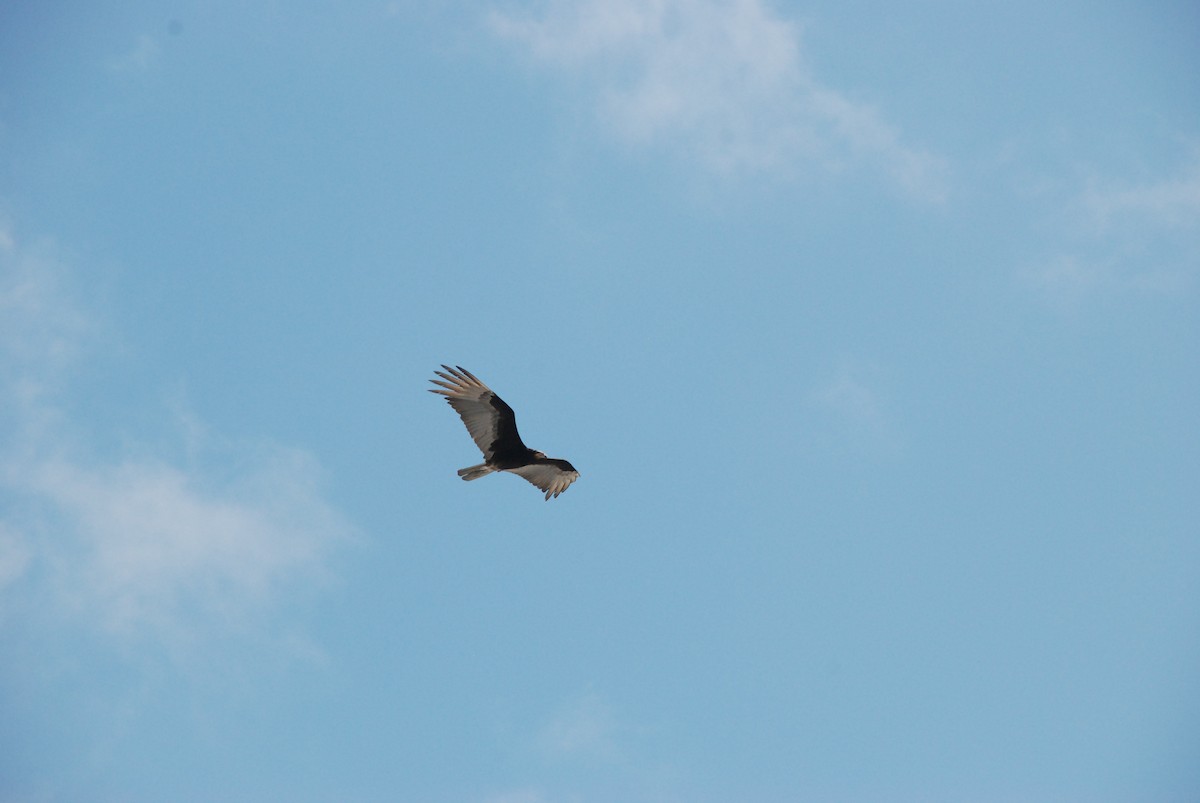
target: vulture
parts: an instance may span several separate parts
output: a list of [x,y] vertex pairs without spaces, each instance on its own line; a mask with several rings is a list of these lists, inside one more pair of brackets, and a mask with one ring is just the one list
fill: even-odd
[[514,411],[495,393],[471,373],[460,367],[443,366],[444,371],[433,372],[440,378],[429,380],[440,387],[429,391],[445,396],[448,403],[461,417],[470,435],[483,454],[486,462],[458,470],[458,475],[465,481],[474,480],[496,471],[505,471],[517,474],[544,492],[546,501],[565,491],[580,475],[567,460],[548,458],[545,453],[527,448],[518,434]]

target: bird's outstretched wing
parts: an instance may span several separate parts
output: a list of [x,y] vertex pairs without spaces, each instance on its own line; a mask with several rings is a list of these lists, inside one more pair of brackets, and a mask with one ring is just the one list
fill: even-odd
[[526,447],[521,440],[517,430],[514,412],[500,397],[468,371],[459,367],[453,368],[443,364],[444,371],[434,371],[442,380],[429,380],[444,389],[430,389],[431,392],[443,395],[463,420],[471,437],[489,461],[497,454],[505,454],[524,451]]
[[544,492],[546,501],[557,496],[564,491],[579,477],[579,473],[568,461],[550,458],[543,458],[521,467],[508,470],[522,477]]

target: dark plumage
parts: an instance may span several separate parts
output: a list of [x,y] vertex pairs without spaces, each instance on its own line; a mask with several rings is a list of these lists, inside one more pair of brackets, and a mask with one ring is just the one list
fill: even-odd
[[580,475],[567,460],[548,458],[544,453],[527,448],[518,434],[513,410],[487,386],[463,368],[441,365],[445,372],[434,371],[441,379],[429,380],[440,387],[429,391],[445,396],[448,403],[461,417],[471,436],[486,458],[484,463],[458,470],[458,475],[468,482],[496,471],[506,471],[519,475],[544,492],[547,501],[565,491]]

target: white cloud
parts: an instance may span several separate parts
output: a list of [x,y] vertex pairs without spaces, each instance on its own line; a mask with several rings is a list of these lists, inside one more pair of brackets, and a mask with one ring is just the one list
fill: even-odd
[[24,248],[5,225],[0,227],[0,408],[0,494],[12,502],[0,511],[0,588],[7,608],[14,594],[49,603],[49,614],[77,619],[102,632],[149,636],[164,640],[187,640],[212,628],[245,629],[280,600],[285,590],[322,575],[329,552],[350,534],[350,528],[320,494],[320,467],[302,451],[261,444],[229,444],[194,427],[180,429],[191,456],[174,462],[143,446],[119,458],[87,458],[85,422],[68,420],[60,405],[84,334],[97,331],[67,290],[70,276],[48,246]]
[[523,44],[537,62],[581,76],[592,95],[598,117],[622,140],[633,145],[683,149],[709,168],[722,174],[751,171],[796,172],[812,162],[832,171],[857,163],[874,164],[914,196],[939,200],[945,193],[943,160],[902,144],[899,133],[874,110],[818,83],[803,60],[798,25],[778,16],[758,0],[551,0],[540,15],[493,13],[488,21],[496,35]]
[[62,273],[58,266],[60,258],[51,244],[41,243],[19,247],[10,225],[0,220],[0,369],[10,386],[19,379],[46,381],[58,375],[79,351],[79,345],[88,333],[88,324],[64,285]]
[[488,791],[478,797],[484,803],[563,803],[595,799],[637,801],[685,799],[674,791],[680,786],[682,777],[678,768],[658,760],[653,729],[634,722],[619,713],[606,697],[592,690],[586,690],[567,699],[547,716],[532,724],[527,737],[505,736],[506,748],[515,744],[537,761],[529,765],[535,776],[522,782]]
[[1181,264],[1170,258],[1165,261],[1122,258],[1106,248],[1107,243],[1101,240],[1082,247],[1078,251],[1060,253],[1028,266],[1020,272],[1022,281],[1050,306],[1063,311],[1080,309],[1101,298],[1157,297],[1185,294],[1194,283],[1194,264]]
[[566,706],[546,723],[539,734],[538,743],[543,751],[551,757],[562,758],[568,757],[609,762],[616,760],[620,755],[616,739],[616,722],[610,707],[595,693],[587,693]]
[[1105,297],[1176,296],[1186,293],[1195,283],[1200,265],[1200,160],[1195,159],[1173,175],[1137,185],[1095,178],[1069,202],[1062,205],[1064,211],[1059,215],[1067,241],[1045,258],[1025,267],[1021,272],[1022,280],[1052,306],[1062,309],[1074,309]]
[[1177,175],[1146,184],[1131,186],[1116,186],[1094,183],[1083,194],[1082,205],[1101,226],[1111,226],[1123,222],[1167,228],[1200,229],[1200,158]]
[[254,457],[255,467],[232,481],[212,488],[198,472],[152,459],[91,466],[49,457],[21,467],[20,477],[10,477],[10,487],[28,494],[32,516],[38,523],[39,557],[53,565],[57,593],[69,610],[115,632],[134,633],[148,629],[169,636],[174,629],[215,624],[239,629],[275,598],[280,587],[300,577],[319,577],[325,553],[346,529],[332,510],[319,499],[316,465],[304,453],[272,450]]
[[835,378],[817,390],[814,395],[816,400],[823,405],[837,412],[849,420],[858,423],[868,422],[873,424],[879,422],[882,416],[876,395],[844,366],[838,372]]
[[829,415],[840,440],[858,452],[879,456],[892,453],[902,445],[902,439],[885,406],[883,398],[877,388],[880,383],[880,371],[873,366],[845,360],[836,369],[832,377],[816,386],[809,394],[812,405]]
[[0,520],[0,594],[4,591],[5,587],[25,573],[31,558],[28,540],[12,526]]
[[162,49],[159,43],[154,37],[144,34],[139,36],[135,44],[127,51],[109,60],[109,68],[118,73],[134,73],[143,72],[155,65],[161,56]]
[[1077,256],[1064,254],[1046,260],[1027,269],[1024,273],[1025,281],[1037,290],[1046,298],[1057,305],[1073,305],[1088,294],[1094,292],[1099,285],[1112,283],[1110,268],[1092,263],[1083,263]]
[[532,788],[523,788],[499,793],[484,798],[483,803],[548,803],[548,800],[540,790]]

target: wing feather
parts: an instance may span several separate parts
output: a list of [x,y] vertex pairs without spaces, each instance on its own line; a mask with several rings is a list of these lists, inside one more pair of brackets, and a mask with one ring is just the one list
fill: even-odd
[[471,437],[483,454],[486,460],[492,460],[495,455],[522,451],[526,448],[518,433],[513,410],[497,395],[474,375],[461,368],[442,365],[444,371],[434,371],[441,379],[429,380],[440,387],[429,391],[445,396],[447,401],[462,419]]
[[568,461],[548,458],[542,460],[538,460],[527,465],[507,470],[522,477],[544,492],[547,501],[563,492],[579,477],[579,473]]

